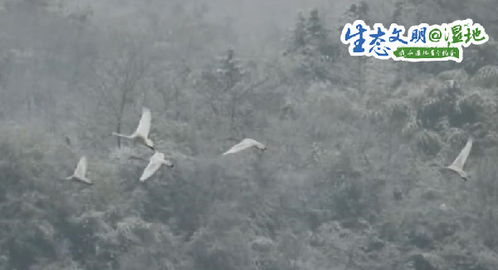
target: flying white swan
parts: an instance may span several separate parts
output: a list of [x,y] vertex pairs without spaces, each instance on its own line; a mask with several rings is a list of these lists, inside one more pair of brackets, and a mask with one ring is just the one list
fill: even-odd
[[156,151],[151,157],[147,166],[144,170],[139,180],[142,182],[146,181],[149,178],[163,165],[170,167],[174,166],[172,162],[168,160],[166,160],[164,154]]
[[472,146],[473,142],[473,138],[471,137],[470,137],[467,142],[466,144],[452,164],[444,168],[455,172],[461,176],[464,181],[468,181],[468,176],[466,172],[463,169],[465,163],[470,153]]
[[81,157],[73,174],[72,176],[66,177],[67,180],[71,180],[73,179],[82,182],[86,184],[92,185],[93,183],[91,180],[86,177],[87,164],[87,160],[85,156],[84,156],[82,157]]
[[253,139],[249,138],[246,138],[237,144],[233,146],[227,151],[224,153],[222,154],[224,155],[236,153],[252,147],[253,147],[262,151],[266,150],[267,149],[266,146],[259,142]]
[[137,128],[133,134],[129,135],[127,135],[119,134],[115,132],[111,133],[115,136],[117,136],[129,139],[138,140],[145,145],[153,150],[154,150],[154,145],[153,141],[149,138],[148,138],[150,130],[151,124],[151,112],[149,108],[143,107],[142,111],[142,115]]

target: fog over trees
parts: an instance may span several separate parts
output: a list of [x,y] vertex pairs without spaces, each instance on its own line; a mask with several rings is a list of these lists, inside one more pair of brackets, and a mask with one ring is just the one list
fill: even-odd
[[[498,42],[497,0],[389,0],[385,1],[315,0],[0,0],[0,270],[164,269],[183,270],[498,270]],[[418,23],[439,24],[470,18],[484,26],[490,39],[486,44],[464,48],[463,62],[410,63],[351,56],[339,37],[343,26],[360,18],[370,25],[396,23],[407,28]],[[140,119],[143,107],[150,108],[152,119],[150,134],[155,146],[175,167],[162,166],[145,182],[138,181],[153,152],[138,142],[112,136],[113,132],[132,135]],[[451,164],[471,136],[475,139],[465,166],[469,181],[440,168]],[[82,156],[88,157],[86,175],[93,185],[66,180]],[[246,137],[265,144],[267,150],[249,149],[222,157],[223,153]]]

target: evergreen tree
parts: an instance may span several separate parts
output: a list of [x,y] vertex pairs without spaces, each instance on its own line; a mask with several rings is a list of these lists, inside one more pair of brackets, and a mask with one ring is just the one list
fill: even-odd
[[218,74],[221,75],[218,79],[225,85],[226,90],[233,88],[238,82],[240,82],[243,76],[244,72],[238,60],[234,58],[234,50],[230,48],[227,52],[225,57],[221,59],[220,63],[220,67],[218,70]]
[[293,31],[293,40],[291,44],[291,50],[294,51],[303,48],[306,44],[306,20],[302,13],[301,12],[298,14],[298,18],[295,27]]
[[327,36],[327,32],[320,17],[317,9],[313,9],[310,13],[310,15],[307,22],[306,29],[310,40],[315,40],[322,41],[326,40]]
[[287,51],[287,56],[290,52],[290,56],[296,61],[297,68],[296,72],[301,76],[307,77],[307,80],[316,81],[326,81],[330,80],[328,73],[330,69],[330,65],[337,51],[337,49],[332,43],[329,37],[329,33],[317,9],[313,9],[306,18],[300,13],[292,34],[291,42]]

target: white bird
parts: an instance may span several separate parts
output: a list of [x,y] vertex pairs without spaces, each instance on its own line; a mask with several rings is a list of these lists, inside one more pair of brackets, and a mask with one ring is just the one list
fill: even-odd
[[467,142],[466,144],[452,164],[446,167],[445,169],[447,169],[457,173],[460,177],[461,176],[464,181],[468,181],[468,176],[466,172],[463,169],[465,163],[470,153],[472,146],[473,142],[473,138],[471,137],[470,137]]
[[143,107],[142,111],[142,115],[137,128],[133,134],[129,135],[127,135],[119,134],[115,132],[111,133],[115,136],[117,136],[129,139],[138,140],[145,145],[153,150],[154,150],[154,145],[153,141],[149,138],[148,138],[150,130],[151,124],[151,112],[149,108]]
[[448,206],[444,203],[442,203],[439,207],[440,210],[444,211],[448,211],[449,210]]
[[82,157],[81,157],[73,174],[72,176],[66,177],[67,180],[71,180],[73,179],[77,180],[86,184],[92,185],[93,183],[91,180],[86,177],[87,164],[87,160],[85,156],[84,156]]
[[224,155],[236,153],[252,147],[257,149],[263,151],[267,149],[265,145],[253,139],[249,138],[246,138],[237,144],[233,146],[227,151],[222,155]]
[[156,151],[151,157],[147,166],[144,170],[139,180],[142,182],[146,181],[149,178],[163,165],[170,167],[174,166],[172,162],[168,160],[166,160],[164,154]]

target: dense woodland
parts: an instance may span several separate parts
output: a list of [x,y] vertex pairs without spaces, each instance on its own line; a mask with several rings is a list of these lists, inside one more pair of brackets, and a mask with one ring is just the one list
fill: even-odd
[[[299,1],[105,0],[2,0],[0,10],[0,269],[25,270],[135,269],[202,270],[498,270],[498,90],[498,5],[496,0],[459,1],[447,0]],[[420,23],[439,24],[469,18],[485,26],[490,42],[464,49],[464,62],[406,63],[351,56],[339,39],[341,26],[356,19],[387,24],[394,22],[407,27]],[[144,105],[152,110],[152,139],[176,166],[162,169],[145,184],[137,181],[146,163],[134,156],[148,159],[152,152],[143,146],[111,136],[111,132],[132,133]],[[470,135],[476,139],[466,166],[471,178],[466,183],[456,175],[439,170],[454,159]],[[269,146],[265,152],[249,151],[224,158],[220,154],[243,137],[255,138]],[[82,154],[88,156],[88,175],[96,183],[91,186],[65,180]]]

